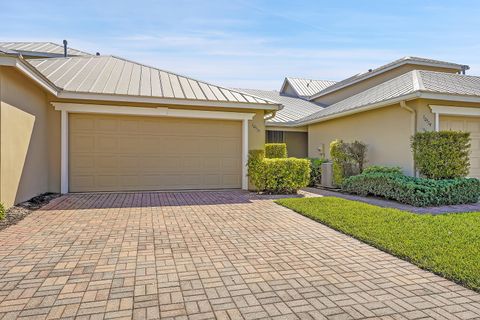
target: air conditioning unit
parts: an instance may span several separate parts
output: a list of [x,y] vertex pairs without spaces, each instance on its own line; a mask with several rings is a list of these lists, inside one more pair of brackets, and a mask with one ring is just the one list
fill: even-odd
[[332,188],[334,187],[333,182],[333,163],[331,162],[326,162],[321,164],[321,186],[325,188]]

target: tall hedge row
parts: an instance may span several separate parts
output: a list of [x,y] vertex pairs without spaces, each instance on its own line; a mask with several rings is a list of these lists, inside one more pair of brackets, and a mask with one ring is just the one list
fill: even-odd
[[470,144],[470,133],[466,132],[448,131],[440,131],[438,132],[420,132],[415,134],[411,139],[411,145],[416,166],[422,176],[433,179],[449,179],[463,177],[468,175],[470,164],[469,160]]

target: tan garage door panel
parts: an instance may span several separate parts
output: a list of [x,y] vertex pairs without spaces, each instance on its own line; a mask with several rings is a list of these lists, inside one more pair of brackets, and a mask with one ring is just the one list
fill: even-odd
[[440,129],[445,130],[466,131],[471,133],[471,144],[470,167],[470,171],[469,176],[473,177],[480,178],[480,118],[465,117],[461,117],[443,116],[440,119]]
[[120,116],[77,114],[71,114],[69,126],[70,134],[70,192],[188,189],[241,188],[241,122],[235,121]]

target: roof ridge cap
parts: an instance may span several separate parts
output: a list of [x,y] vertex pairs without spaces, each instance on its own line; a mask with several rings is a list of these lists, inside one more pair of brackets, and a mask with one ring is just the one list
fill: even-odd
[[423,83],[422,77],[419,71],[420,70],[413,70],[412,74],[413,86],[414,91],[420,91],[425,90],[425,87]]

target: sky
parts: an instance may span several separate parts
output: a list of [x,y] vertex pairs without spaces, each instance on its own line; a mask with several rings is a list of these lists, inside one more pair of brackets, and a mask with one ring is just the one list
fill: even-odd
[[44,1],[32,0],[12,1],[0,0],[0,41],[49,41],[59,43],[66,38],[71,47],[93,53],[112,54],[170,71],[228,87],[279,90],[285,76],[319,79],[339,80],[381,65],[404,56],[420,56],[471,65],[467,74],[480,75],[480,0],[450,0],[421,1],[357,0],[313,1],[290,0],[228,0],[224,1],[148,0],[125,1],[119,0]]

